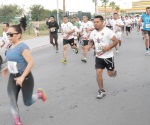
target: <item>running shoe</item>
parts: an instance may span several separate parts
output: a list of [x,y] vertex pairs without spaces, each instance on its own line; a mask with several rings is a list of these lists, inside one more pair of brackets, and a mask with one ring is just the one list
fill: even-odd
[[117,75],[117,71],[114,71],[114,73],[113,77],[116,77]]
[[116,54],[118,54],[118,52],[120,51],[116,50]]
[[19,123],[15,123],[15,125],[23,125],[23,123],[21,122],[17,122]]
[[58,53],[58,49],[57,48],[56,53]]
[[47,98],[45,93],[42,88],[38,88],[38,93],[41,93],[41,98],[43,102],[45,102]]
[[97,95],[97,99],[102,99],[106,94],[105,95],[105,90],[99,90]]
[[66,61],[68,60],[64,59],[63,58],[62,63],[66,64],[68,62]]
[[119,48],[121,46],[121,42],[119,42]]
[[149,54],[149,50],[146,50],[146,55]]
[[76,54],[78,54],[78,47],[75,51]]
[[80,60],[85,63],[88,61],[85,59]]

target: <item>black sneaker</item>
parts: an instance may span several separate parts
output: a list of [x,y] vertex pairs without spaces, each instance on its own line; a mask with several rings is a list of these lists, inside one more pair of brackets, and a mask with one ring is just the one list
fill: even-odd
[[114,71],[114,73],[113,77],[116,77],[117,75],[117,71]]
[[105,90],[99,90],[97,95],[97,99],[101,99],[105,96],[106,96]]
[[80,60],[85,63],[88,61],[85,59]]

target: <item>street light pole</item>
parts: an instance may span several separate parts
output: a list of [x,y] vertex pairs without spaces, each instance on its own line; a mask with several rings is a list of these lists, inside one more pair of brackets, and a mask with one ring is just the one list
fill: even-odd
[[58,0],[57,1],[57,22],[59,26],[59,5]]

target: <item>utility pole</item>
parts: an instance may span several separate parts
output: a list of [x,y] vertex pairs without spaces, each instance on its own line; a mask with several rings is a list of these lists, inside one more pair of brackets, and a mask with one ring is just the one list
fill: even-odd
[[59,26],[59,4],[58,0],[57,1],[57,22]]
[[63,0],[63,12],[64,16],[66,12],[66,5],[65,0]]

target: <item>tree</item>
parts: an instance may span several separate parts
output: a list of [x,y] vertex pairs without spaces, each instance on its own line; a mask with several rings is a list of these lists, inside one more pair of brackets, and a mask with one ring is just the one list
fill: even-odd
[[43,18],[43,15],[45,11],[43,6],[41,5],[33,5],[29,8],[32,16],[32,20],[43,20],[44,16]]
[[[22,8],[15,4],[11,5],[13,4],[8,4],[10,5],[1,5],[0,8],[0,16],[6,17],[7,15],[8,19],[7,22],[9,22],[9,21],[17,16],[21,16],[23,12],[23,8]],[[1,19],[0,21],[2,21]]]
[[120,9],[120,7],[118,6],[116,6],[115,9],[117,12],[118,13]]
[[102,6],[104,6],[105,10],[105,21],[106,19],[106,6],[108,2],[108,0],[101,0],[102,2]]
[[95,15],[97,15],[97,12],[98,4],[97,0],[93,0],[91,1],[95,3]]
[[115,6],[116,3],[112,1],[112,2],[109,3],[109,6],[112,7],[112,13],[114,13],[114,8],[115,10],[116,4]]

